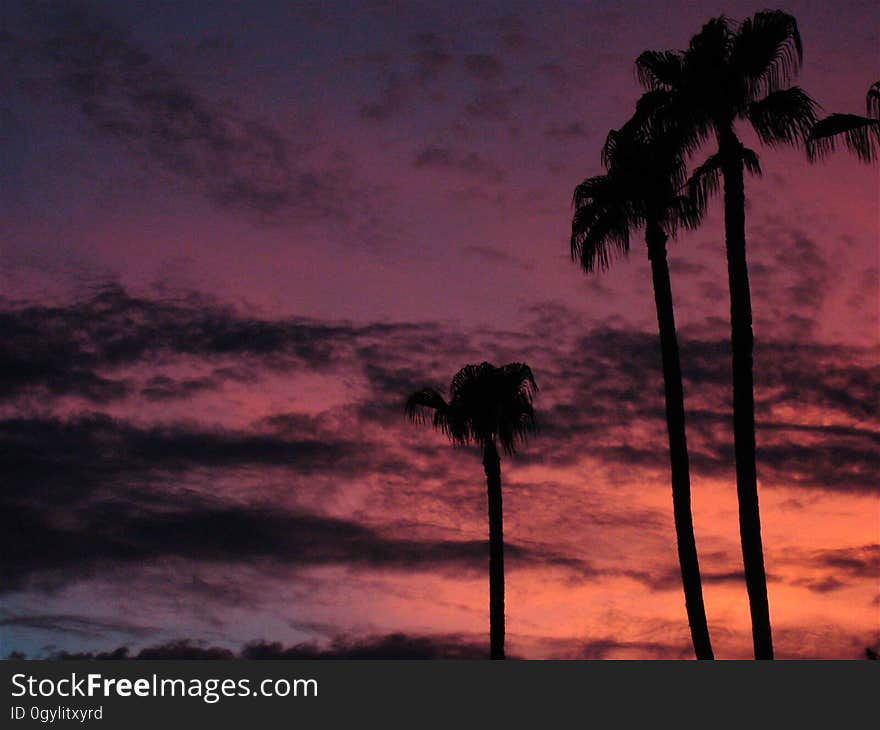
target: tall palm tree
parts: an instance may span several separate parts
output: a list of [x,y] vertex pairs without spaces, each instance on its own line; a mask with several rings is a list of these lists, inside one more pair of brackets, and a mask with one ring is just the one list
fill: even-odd
[[679,225],[693,229],[700,221],[700,209],[679,192],[685,182],[686,168],[680,148],[669,135],[653,139],[641,129],[638,110],[636,116],[620,130],[609,133],[603,152],[606,174],[588,178],[575,189],[570,253],[587,273],[607,267],[614,252],[628,253],[631,230],[643,226],[652,273],[654,295],[660,336],[671,469],[673,508],[679,560],[691,637],[697,659],[714,659],[707,623],[693,523],[682,379],[666,248],[669,233],[674,234]]
[[813,127],[808,138],[807,151],[809,159],[815,160],[835,151],[837,141],[842,138],[844,145],[862,161],[869,163],[880,158],[880,81],[876,81],[870,88],[866,97],[866,116],[836,113],[820,120]]
[[448,402],[435,390],[428,388],[413,393],[406,401],[405,412],[412,421],[423,422],[432,416],[433,426],[448,436],[453,445],[478,445],[482,451],[482,461],[487,480],[489,531],[490,659],[505,659],[504,566],[503,521],[500,459],[498,445],[509,455],[513,455],[519,442],[524,441],[537,427],[532,401],[537,385],[529,365],[513,363],[498,367],[484,361],[481,365],[467,365],[452,378]]
[[740,529],[745,577],[749,600],[755,658],[773,659],[773,650],[759,511],[755,449],[752,310],[746,254],[744,168],[757,169],[757,157],[743,146],[736,129],[737,121],[748,121],[762,143],[769,145],[798,144],[806,138],[816,121],[815,103],[802,89],[789,85],[802,62],[802,45],[795,17],[780,11],[761,11],[738,25],[723,16],[708,21],[684,51],[644,52],[637,60],[637,70],[641,83],[653,93],[650,98],[656,106],[655,124],[688,131],[690,152],[712,137],[718,150],[701,168],[693,190],[704,199],[723,182],[725,239],[730,297],[733,385],[734,444]]

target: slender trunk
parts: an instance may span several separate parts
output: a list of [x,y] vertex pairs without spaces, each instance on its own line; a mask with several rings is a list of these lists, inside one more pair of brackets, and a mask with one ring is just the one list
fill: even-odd
[[666,417],[670,451],[672,494],[678,553],[687,613],[696,659],[714,659],[704,605],[691,506],[691,498],[682,377],[675,325],[671,287],[666,251],[667,235],[656,222],[649,222],[646,232],[646,240],[651,264],[655,302],[660,336],[666,407]]
[[489,441],[484,445],[483,464],[487,479],[488,495],[489,541],[490,554],[489,567],[490,648],[490,659],[505,659],[504,643],[505,639],[503,519],[500,460],[494,441]]
[[740,532],[745,576],[750,608],[755,659],[773,659],[773,651],[767,587],[762,544],[757,484],[753,373],[753,339],[751,302],[746,255],[744,178],[741,143],[728,129],[719,140],[722,159],[724,183],[725,229],[731,310],[733,391],[734,441]]

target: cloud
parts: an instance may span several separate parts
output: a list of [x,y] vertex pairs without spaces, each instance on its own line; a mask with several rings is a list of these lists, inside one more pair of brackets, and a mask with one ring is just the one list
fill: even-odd
[[[228,382],[247,389],[276,373],[325,373],[335,378],[353,372],[369,384],[372,397],[359,401],[346,417],[398,428],[400,402],[408,392],[441,374],[441,384],[465,362],[491,358],[529,361],[542,380],[541,447],[523,455],[532,463],[575,464],[584,457],[584,439],[592,439],[590,450],[608,463],[625,463],[649,470],[667,469],[659,346],[654,333],[604,328],[578,335],[581,325],[551,316],[554,324],[534,324],[536,333],[550,325],[560,334],[552,345],[531,338],[531,329],[509,340],[513,348],[500,346],[500,340],[444,328],[444,352],[433,349],[439,325],[410,323],[359,325],[292,318],[274,320],[252,316],[201,298],[151,299],[134,297],[118,287],[108,285],[90,298],[59,306],[19,304],[0,309],[0,324],[10,336],[0,347],[0,397],[23,406],[36,394],[51,400],[74,395],[98,406],[133,398],[173,403],[216,391]],[[880,387],[880,371],[871,364],[871,353],[857,348],[783,342],[759,342],[755,363],[760,478],[766,483],[869,492],[878,440],[874,395]],[[726,339],[681,338],[692,462],[697,474],[729,476],[732,463],[729,403],[729,344]],[[196,437],[232,454],[242,454],[209,428],[200,428]],[[166,449],[186,435],[155,431],[149,436]],[[154,371],[160,362],[181,363],[175,376]],[[42,432],[52,440],[70,434],[69,425]],[[450,159],[439,152],[428,153],[425,164],[442,164]],[[86,419],[78,427],[94,429],[111,427]],[[824,423],[814,423],[807,414],[822,411]],[[253,452],[261,458],[273,459],[269,451]],[[27,427],[48,428],[48,422],[36,422]]]
[[504,65],[496,56],[484,53],[467,54],[463,59],[464,67],[469,74],[481,80],[490,81],[495,81],[504,75]]
[[524,89],[520,86],[511,86],[506,88],[491,87],[478,90],[464,106],[465,114],[475,119],[493,121],[502,121],[510,119],[513,113],[514,102],[522,96]]
[[545,135],[550,138],[555,140],[578,139],[578,138],[585,139],[590,137],[590,133],[586,127],[579,121],[571,121],[566,123],[554,123],[545,129]]
[[51,75],[50,91],[77,107],[95,131],[123,145],[168,172],[191,181],[218,207],[267,220],[288,214],[306,219],[336,217],[342,208],[339,174],[296,158],[290,141],[282,132],[251,115],[237,111],[233,105],[213,103],[191,88],[185,79],[164,65],[123,31],[106,20],[79,10],[56,8],[42,14],[35,11],[30,34],[18,38],[18,45]]
[[379,99],[375,101],[363,104],[360,109],[361,116],[376,121],[385,121],[402,110],[412,94],[411,86],[402,76],[396,73],[392,73]]
[[825,568],[850,576],[862,578],[876,578],[880,571],[880,544],[869,544],[863,546],[820,551],[815,555],[816,563]]
[[274,321],[248,316],[203,298],[157,300],[133,297],[116,285],[106,285],[89,297],[63,307],[33,304],[8,306],[0,311],[0,325],[9,336],[0,345],[0,399],[42,393],[53,397],[74,394],[99,404],[124,398],[136,390],[132,378],[111,377],[108,373],[167,356],[192,358],[210,363],[227,361],[223,366],[214,368],[211,376],[174,381],[163,375],[151,376],[140,391],[146,398],[167,399],[175,395],[189,397],[201,391],[217,388],[223,381],[245,382],[262,368],[332,370],[337,357],[357,340],[394,331],[414,332],[414,325],[355,327],[345,323],[329,324],[298,318]]
[[808,660],[818,658],[849,660],[866,659],[866,648],[875,644],[880,639],[875,626],[867,630],[861,635],[853,632],[849,626],[808,624],[803,625],[782,624],[778,622],[773,629],[775,645],[781,647],[776,656],[781,659]]
[[215,389],[220,386],[215,378],[187,378],[176,381],[166,376],[155,376],[150,378],[145,387],[140,390],[141,397],[154,401],[187,399],[196,394],[206,391]]
[[337,638],[327,647],[323,648],[311,643],[301,644],[285,648],[279,643],[258,643],[247,645],[241,652],[241,658],[254,660],[263,659],[393,659],[421,660],[442,659],[488,659],[488,651],[482,642],[470,641],[458,635],[416,636],[396,633],[383,636],[358,639]]
[[542,76],[546,79],[553,81],[560,85],[565,85],[570,78],[570,73],[561,63],[555,62],[546,62],[539,65],[536,70]]
[[428,98],[437,95],[437,84],[446,70],[453,64],[454,56],[446,49],[446,43],[433,31],[410,34],[409,43],[412,50],[402,58],[384,57],[380,65],[386,74],[386,80],[378,98],[360,105],[360,113],[362,117],[375,122],[384,122],[404,111],[411,102],[427,94]]
[[44,631],[54,633],[72,634],[89,638],[101,637],[107,633],[124,633],[136,636],[147,636],[156,632],[154,627],[144,626],[113,620],[102,620],[91,617],[69,614],[38,614],[34,615],[15,615],[0,619],[0,626]]
[[442,50],[429,48],[416,51],[411,56],[412,60],[417,68],[417,77],[421,82],[432,81],[438,78],[442,71],[451,63],[452,59],[451,55]]
[[493,162],[476,152],[460,152],[449,147],[429,145],[418,150],[415,155],[413,165],[418,169],[446,169],[484,177],[491,182],[500,182],[504,177],[502,170]]
[[[482,577],[485,569],[484,485],[478,454],[452,450],[439,435],[405,422],[401,404],[408,393],[426,385],[445,389],[453,373],[467,361],[528,361],[538,377],[540,434],[510,467],[508,561],[510,571],[548,569],[574,583],[630,578],[649,591],[680,591],[673,549],[665,553],[670,527],[668,514],[613,502],[608,488],[667,481],[668,468],[659,346],[655,333],[615,327],[588,328],[566,308],[538,307],[517,330],[471,331],[440,323],[352,323],[259,317],[199,297],[143,298],[111,285],[85,299],[50,305],[17,303],[0,310],[4,330],[15,334],[0,348],[0,361],[20,364],[0,370],[6,412],[0,413],[0,468],[6,476],[0,499],[2,586],[6,591],[51,590],[100,576],[105,580],[157,565],[271,566],[280,572],[339,565],[362,571]],[[872,494],[878,434],[870,401],[880,378],[869,353],[856,348],[764,342],[756,357],[759,477],[765,487]],[[734,479],[729,404],[729,346],[726,339],[681,339],[693,477]],[[583,540],[604,540],[610,530],[656,546],[656,560],[636,567],[606,559],[583,560]],[[861,578],[847,570],[873,570],[869,553],[821,556],[828,563],[805,589],[822,592]],[[347,384],[341,404],[310,412],[298,408],[303,379],[316,376]],[[539,465],[568,470],[586,468],[586,494],[528,471]],[[706,584],[740,583],[741,574],[726,557],[703,566]],[[216,581],[178,587],[213,602],[255,600],[256,596],[218,593]],[[275,402],[246,417],[239,404],[267,389],[276,388]],[[117,393],[79,388],[88,408],[70,401],[71,388],[102,380],[120,385]],[[219,426],[212,419],[230,409],[239,414],[233,425]],[[167,415],[178,404],[186,417]]]
[[[880,372],[872,363],[872,353],[859,348],[765,341],[757,348],[755,362],[759,478],[768,486],[790,486],[865,493],[873,492],[872,465],[880,438],[873,395],[880,387]],[[540,358],[544,379],[562,388],[552,400],[542,399],[542,443],[553,447],[527,451],[523,458],[531,462],[573,466],[590,454],[607,464],[625,465],[659,473],[668,469],[659,346],[655,333],[600,328],[580,338],[573,346],[531,354],[530,363]],[[729,342],[725,339],[701,340],[680,338],[685,384],[692,472],[697,475],[731,478],[733,465],[731,423]],[[825,423],[813,423],[813,414],[824,413]],[[558,332],[563,323],[552,324]]]
[[821,594],[830,593],[845,588],[848,584],[832,576],[827,576],[820,579],[805,578],[792,581],[793,585],[804,587],[813,592]]
[[469,255],[488,264],[497,265],[510,265],[528,271],[532,270],[533,266],[507,251],[498,247],[486,245],[470,245],[465,248],[464,252]]
[[170,424],[142,427],[101,414],[91,414],[69,419],[51,417],[10,418],[0,421],[0,441],[17,452],[7,456],[19,471],[30,462],[47,476],[52,468],[58,467],[60,478],[75,478],[77,466],[83,465],[83,473],[87,474],[92,463],[101,463],[101,477],[122,471],[134,473],[142,471],[257,464],[295,465],[306,473],[339,466],[339,462],[351,457],[354,445],[342,439],[323,441],[302,436],[296,437],[213,429],[188,423]]
[[[388,468],[395,474],[405,465],[392,463],[366,443],[207,431],[180,426],[143,429],[101,416],[70,421],[13,419],[0,422],[0,466],[9,477],[1,496],[0,543],[4,556],[2,590],[21,590],[34,577],[37,585],[52,587],[93,575],[100,566],[143,565],[170,558],[225,563],[266,560],[289,566],[344,564],[382,570],[453,570],[481,574],[486,558],[486,540],[418,539],[389,534],[363,523],[254,502],[233,501],[201,491],[195,494],[176,486],[190,474],[221,473],[252,466],[265,472],[275,468],[312,478],[321,473],[338,480]],[[589,572],[581,561],[512,542],[506,548],[512,569],[543,565]],[[291,422],[272,424],[289,429]]]
[[832,269],[821,246],[810,236],[772,217],[763,225],[758,225],[754,233],[754,247],[763,253],[756,258],[756,266],[750,266],[754,299],[763,305],[755,311],[756,325],[760,330],[782,334],[788,338],[805,340],[814,333],[833,282]]
[[230,660],[234,659],[257,660],[312,660],[316,659],[393,660],[484,659],[488,659],[488,648],[481,642],[473,641],[459,635],[411,635],[400,633],[356,638],[342,636],[334,638],[326,647],[311,642],[285,646],[278,642],[255,642],[245,645],[238,653],[224,647],[207,647],[193,640],[182,639],[144,648],[132,655],[128,647],[123,646],[108,652],[60,652],[51,657],[55,660],[123,660],[127,659],[150,660]]
[[529,83],[525,76],[521,83],[505,84],[509,73],[505,55],[520,54],[528,45],[529,38],[522,31],[523,23],[509,15],[491,24],[492,40],[478,42],[465,36],[445,38],[433,31],[424,31],[411,34],[408,39],[411,51],[383,59],[384,80],[377,97],[360,105],[360,115],[375,122],[384,122],[403,114],[420,114],[428,110],[434,118],[445,118],[445,111],[456,111],[468,117],[489,122],[507,120],[512,117],[515,106],[525,99],[523,84]]
[[533,42],[533,40],[526,31],[528,24],[516,15],[508,14],[498,19],[497,24],[497,28],[501,45],[506,51],[513,53],[520,53],[527,49]]
[[657,659],[674,657],[679,659],[690,658],[693,652],[692,647],[684,643],[678,645],[652,641],[623,641],[612,638],[596,639],[587,642],[580,647],[580,659],[591,660],[602,660],[622,655],[649,657]]
[[73,652],[61,651],[51,656],[51,660],[128,660],[132,659],[145,660],[231,660],[237,658],[231,650],[220,647],[206,647],[189,640],[176,640],[162,644],[146,647],[133,656],[128,647],[124,646],[105,652]]

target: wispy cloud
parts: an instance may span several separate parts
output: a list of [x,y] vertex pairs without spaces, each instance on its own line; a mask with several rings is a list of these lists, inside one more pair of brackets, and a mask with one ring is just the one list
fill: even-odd
[[[449,454],[430,433],[409,428],[402,418],[401,402],[410,391],[426,385],[443,388],[455,369],[469,360],[528,361],[541,383],[540,440],[521,454],[520,468],[578,469],[592,463],[599,485],[609,479],[664,480],[667,467],[658,343],[655,334],[609,327],[582,332],[577,319],[547,308],[519,332],[456,331],[444,323],[364,324],[259,317],[197,297],[139,298],[111,285],[87,299],[54,306],[18,303],[0,312],[5,331],[14,333],[3,351],[3,401],[19,410],[0,419],[0,462],[7,477],[2,497],[5,590],[88,579],[101,564],[145,565],[162,558],[231,563],[268,559],[291,567],[341,564],[379,570],[481,573],[484,566],[479,460]],[[757,358],[759,473],[765,486],[860,494],[873,494],[872,468],[879,440],[871,400],[880,378],[867,353],[855,347],[765,343]],[[609,494],[588,502],[561,483],[537,483],[533,475],[513,488],[514,497],[542,507],[509,538],[511,570],[542,566],[585,579],[631,578],[654,592],[678,589],[672,552],[648,567],[615,566],[584,560],[569,536],[585,529],[597,535],[611,526],[644,538],[664,532],[666,516],[630,507],[625,514],[609,507]],[[727,341],[683,340],[693,474],[701,478],[732,479],[732,439],[729,432]],[[316,375],[353,384],[343,405],[317,412],[275,407],[227,426],[218,426],[211,417],[228,386],[245,397],[287,378],[295,394],[297,378]],[[865,577],[871,552],[819,556],[838,579]],[[354,515],[327,510],[327,495],[362,490],[369,486],[371,508]],[[107,412],[123,400],[129,413],[142,411],[143,404],[201,403],[187,418],[149,410],[137,421]],[[705,572],[706,585],[738,582],[740,574],[721,561]],[[541,338],[548,316],[555,326],[555,340]],[[541,538],[541,526],[554,525],[555,542]],[[577,530],[566,515],[565,503],[579,515]],[[813,590],[835,590],[827,580],[807,587]],[[276,483],[290,494],[279,507]],[[159,373],[175,364],[174,378]]]
[[69,6],[33,11],[31,24],[10,40],[20,60],[20,69],[26,69],[28,60],[51,78],[50,92],[78,109],[96,133],[106,136],[169,173],[188,180],[218,207],[266,221],[282,216],[306,219],[339,217],[344,180],[339,170],[304,159],[284,132],[231,104],[217,102],[196,91],[185,78],[165,65],[122,29],[103,18]]
[[477,152],[463,152],[444,146],[429,145],[422,148],[416,152],[413,163],[414,167],[418,169],[451,170],[484,178],[490,182],[500,182],[504,177],[503,171],[497,164]]

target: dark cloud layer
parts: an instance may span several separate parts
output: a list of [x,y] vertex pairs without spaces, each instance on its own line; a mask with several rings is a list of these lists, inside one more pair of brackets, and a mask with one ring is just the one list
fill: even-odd
[[[226,382],[257,383],[269,372],[341,372],[342,364],[363,374],[376,392],[374,406],[397,404],[412,389],[454,371],[456,364],[445,362],[452,353],[460,357],[527,355],[555,393],[565,395],[545,402],[542,416],[543,436],[563,441],[554,449],[545,448],[533,458],[566,459],[567,441],[579,434],[608,434],[607,447],[621,449],[621,456],[650,461],[652,454],[663,454],[662,438],[634,444],[621,437],[634,422],[647,421],[654,428],[663,428],[659,346],[653,333],[620,329],[598,329],[581,336],[568,325],[556,345],[539,344],[526,333],[510,348],[467,333],[444,331],[444,350],[431,349],[439,326],[431,324],[378,324],[365,326],[298,319],[273,320],[250,316],[204,299],[149,299],[133,297],[116,286],[108,286],[90,298],[59,306],[13,304],[0,311],[0,396],[9,401],[35,393],[50,399],[73,394],[98,405],[139,393],[148,400],[184,400]],[[804,468],[787,470],[794,475],[814,464],[817,476],[827,475],[828,448],[846,457],[855,489],[864,485],[863,457],[877,445],[875,393],[880,385],[880,369],[873,365],[871,352],[849,347],[780,342],[762,343],[755,354],[760,445],[769,464],[800,464]],[[723,432],[729,419],[729,346],[727,340],[681,339],[689,423],[695,436],[696,458],[706,465],[726,460]],[[209,365],[210,375],[175,377],[155,374],[139,381],[134,374],[139,366],[150,368],[168,361]],[[840,422],[820,425],[775,415],[792,406],[834,414]],[[811,449],[798,449],[807,440]]]
[[[345,466],[349,445],[186,431],[141,431],[102,417],[73,423],[5,421],[0,430],[2,468],[10,477],[0,498],[0,546],[3,552],[2,591],[21,590],[32,577],[49,587],[91,576],[101,567],[109,569],[131,563],[142,565],[167,558],[226,563],[266,560],[294,567],[333,564],[362,565],[378,569],[482,571],[487,557],[484,541],[406,539],[388,536],[355,521],[292,512],[276,506],[235,504],[173,489],[180,473],[201,468],[222,470],[249,465],[267,469],[279,464],[306,474],[322,469],[337,478],[369,468],[362,459]],[[513,542],[507,548],[514,565],[544,564],[573,565],[579,562],[534,552]]]
[[132,297],[119,287],[110,285],[77,304],[57,307],[41,305],[14,306],[0,312],[0,328],[5,333],[0,343],[0,398],[34,392],[51,397],[74,394],[100,404],[127,396],[135,387],[131,381],[105,374],[138,363],[153,363],[162,356],[193,358],[211,363],[226,358],[236,367],[217,368],[208,380],[173,382],[160,376],[151,377],[144,385],[143,396],[154,399],[178,396],[186,397],[201,389],[210,389],[224,380],[247,378],[250,363],[255,367],[328,369],[355,338],[413,329],[379,325],[363,328],[297,319],[273,321],[246,316],[206,300],[155,300]]
[[288,647],[276,642],[257,642],[245,645],[239,652],[220,647],[205,647],[188,640],[179,640],[144,648],[133,654],[124,646],[108,652],[59,653],[52,658],[64,660],[118,660],[122,659],[163,660],[195,659],[208,660],[229,660],[234,659],[265,660],[340,659],[371,660],[377,659],[392,660],[483,659],[488,659],[488,650],[480,644],[455,635],[419,636],[395,633],[379,636],[373,636],[356,639],[340,637],[323,647],[313,643],[303,643]]
[[[873,363],[871,353],[855,348],[783,342],[765,342],[756,351],[755,368],[758,429],[759,474],[766,485],[794,484],[840,491],[875,492],[873,473],[880,437],[876,427],[877,407],[875,394],[880,388],[880,370]],[[555,448],[527,454],[526,458],[564,464],[581,459],[584,444],[571,433],[588,437],[591,450],[606,462],[658,470],[667,468],[659,344],[654,334],[616,329],[599,329],[580,339],[573,350],[552,360],[560,381],[566,378],[574,399],[554,403],[542,414],[543,436],[558,439]],[[681,339],[691,462],[695,474],[724,477],[732,475],[733,455],[731,433],[729,344],[727,340]],[[840,425],[821,425],[792,420],[792,407],[805,414],[810,409],[840,418]],[[631,437],[638,430],[640,439]]]
[[119,621],[98,620],[93,618],[69,614],[41,614],[39,615],[18,615],[0,619],[0,627],[17,627],[35,630],[79,635],[91,639],[101,637],[108,633],[124,633],[145,637],[154,632],[155,628],[136,625]]
[[[479,576],[485,571],[486,542],[448,532],[407,534],[409,527],[393,520],[330,516],[297,496],[380,480],[390,515],[429,501],[453,514],[480,508],[481,472],[477,458],[450,460],[449,452],[403,421],[401,405],[408,392],[426,385],[443,388],[454,370],[465,361],[528,361],[540,383],[540,438],[521,453],[521,463],[574,467],[588,459],[603,466],[612,479],[664,478],[668,468],[658,342],[654,333],[607,327],[584,331],[564,311],[546,311],[522,332],[466,332],[439,323],[355,324],[257,317],[198,297],[142,298],[110,285],[85,299],[52,306],[13,302],[0,311],[0,403],[17,408],[19,415],[0,417],[0,468],[6,477],[0,497],[0,543],[3,591],[50,590],[81,580],[165,561],[225,565],[275,565],[287,570],[333,565],[376,570]],[[756,355],[759,473],[765,485],[873,494],[878,435],[872,398],[880,379],[869,354],[856,348],[763,342]],[[363,392],[332,413],[273,412],[254,422],[224,429],[203,420],[138,423],[99,410],[117,402],[174,404],[218,392],[225,382],[256,389],[272,377],[316,373],[361,382]],[[726,340],[684,338],[682,342],[692,471],[697,476],[733,479],[729,402],[729,349]],[[556,569],[581,582],[617,576],[637,581],[649,591],[678,591],[680,580],[671,554],[657,564],[623,569],[594,564],[551,542],[532,541],[509,538],[507,550],[510,569]],[[876,567],[875,545],[856,553],[830,552],[800,562],[820,561],[823,573],[802,587],[814,592],[831,592],[865,579]],[[266,502],[263,490],[243,499],[213,486],[223,482],[246,484],[256,473],[285,484],[293,502],[284,507]],[[453,648],[380,646],[276,649],[291,654],[454,652]],[[598,657],[629,651],[666,656],[672,649],[660,644],[599,644],[585,647],[583,656]],[[637,513],[605,523],[600,509],[590,520],[607,528],[659,531],[655,514]],[[742,582],[740,571],[705,567],[705,585]],[[180,365],[176,377],[154,374],[158,363]],[[541,338],[549,317],[555,318],[555,340]],[[810,408],[825,414],[822,423],[804,417]],[[69,397],[76,396],[86,407],[70,409]],[[92,628],[71,624],[73,632]]]
[[[52,588],[128,564],[144,565],[167,558],[224,563],[267,561],[293,567],[339,564],[408,571],[432,570],[480,573],[486,565],[486,543],[481,540],[422,540],[384,534],[359,522],[286,509],[252,500],[243,504],[181,488],[194,475],[207,481],[245,469],[282,470],[285,480],[295,484],[294,476],[352,480],[371,472],[397,473],[406,466],[385,456],[372,456],[381,446],[336,439],[309,438],[295,437],[315,422],[281,415],[255,432],[215,431],[184,424],[146,429],[99,414],[69,420],[12,418],[0,422],[0,468],[7,477],[0,498],[0,546],[5,557],[0,573],[3,592],[38,586]],[[546,565],[587,572],[589,568],[578,560],[521,546],[514,540],[507,546],[512,568]]]

